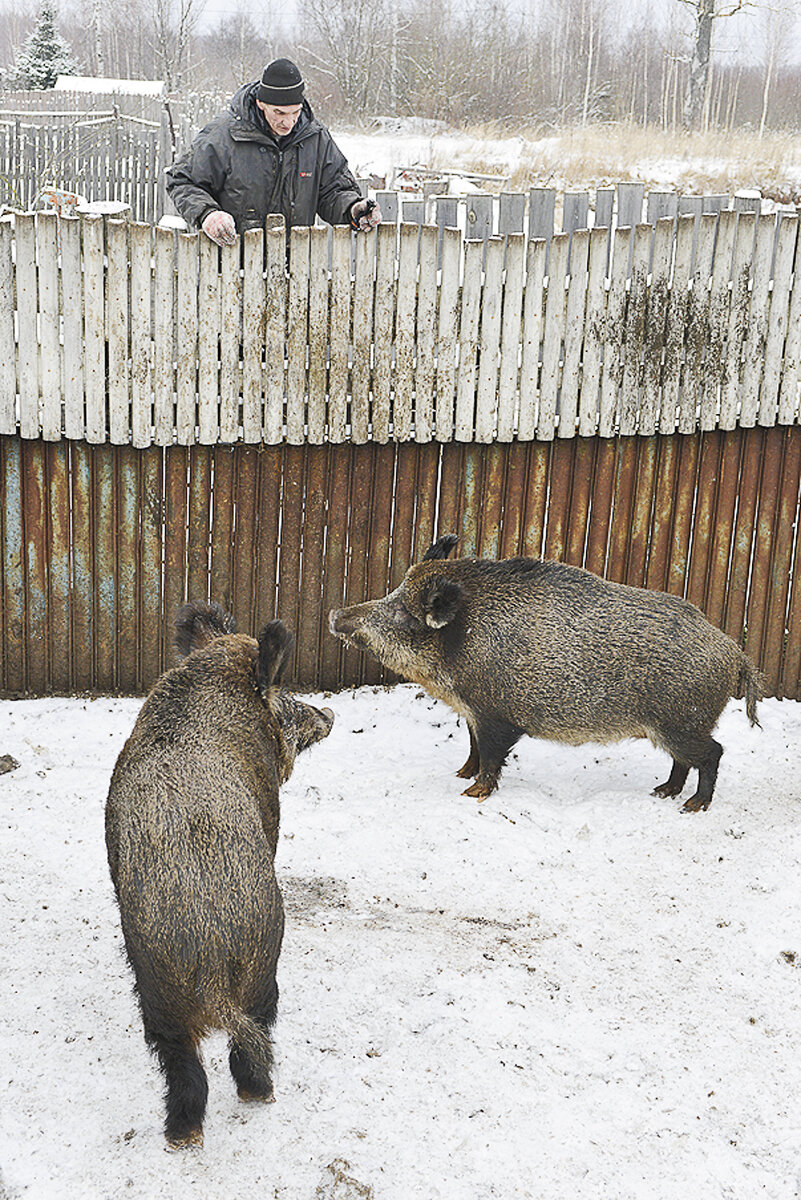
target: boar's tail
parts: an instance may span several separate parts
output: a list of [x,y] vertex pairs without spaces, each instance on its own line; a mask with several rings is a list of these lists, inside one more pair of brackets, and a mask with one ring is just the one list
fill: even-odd
[[246,1052],[263,1074],[269,1075],[273,1065],[273,1046],[269,1030],[241,1010],[231,1007],[221,1011],[219,1018],[221,1026],[236,1044]]
[[757,702],[763,698],[762,683],[760,673],[748,659],[744,659],[740,673],[738,694],[746,698],[746,713],[751,725],[759,725],[757,714]]

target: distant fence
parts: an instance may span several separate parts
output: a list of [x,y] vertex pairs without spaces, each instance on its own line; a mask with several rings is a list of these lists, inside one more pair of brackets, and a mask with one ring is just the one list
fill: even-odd
[[166,206],[163,172],[173,159],[173,146],[188,144],[197,128],[221,107],[220,101],[211,97],[164,98],[113,93],[45,91],[0,93],[0,203],[24,211],[43,206],[42,193],[56,189],[82,195],[89,202],[116,200],[129,205],[134,219],[154,223],[164,214]]
[[[42,193],[54,189],[83,195],[89,203],[112,200],[128,204],[135,220],[154,223],[173,210],[166,196],[163,172],[179,151],[190,144],[198,129],[226,106],[226,97],[213,95],[149,96],[58,91],[0,92],[0,203],[25,212],[43,206]],[[757,194],[688,196],[660,189],[647,190],[641,182],[624,182],[590,191],[563,191],[537,185],[522,193],[505,190],[505,179],[464,173],[468,180],[490,189],[463,196],[447,194],[456,169],[440,174],[417,167],[394,169],[391,188],[372,192],[380,201],[385,222],[435,224],[438,228],[457,227],[472,241],[518,233],[549,240],[555,233],[602,227],[611,229],[685,215],[716,214],[725,209],[760,212],[761,200]],[[359,181],[367,192],[368,180]]]
[[650,434],[794,424],[801,418],[801,250],[797,218],[727,211],[648,224],[554,235],[550,242],[513,234],[482,242],[463,239],[458,230],[405,224],[355,238],[344,228],[293,229],[288,272],[282,224],[247,233],[235,246],[220,250],[208,238],[95,216],[58,220],[55,214],[20,215],[0,221],[0,433],[128,444],[385,442],[391,440],[488,442],[615,434]]

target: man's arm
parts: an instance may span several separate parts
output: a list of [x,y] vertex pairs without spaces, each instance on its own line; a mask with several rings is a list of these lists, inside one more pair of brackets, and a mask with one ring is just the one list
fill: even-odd
[[361,192],[344,156],[334,142],[327,130],[323,131],[317,165],[320,173],[320,182],[318,192],[317,212],[323,220],[333,225],[342,224],[351,224],[351,207],[362,199]]
[[213,135],[218,127],[216,122],[201,131],[192,146],[165,171],[167,192],[179,213],[190,226],[201,227],[206,216],[221,209],[217,198],[222,192],[225,179],[225,166]]

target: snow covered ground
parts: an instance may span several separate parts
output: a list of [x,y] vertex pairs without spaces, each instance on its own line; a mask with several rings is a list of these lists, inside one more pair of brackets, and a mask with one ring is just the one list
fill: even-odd
[[513,1200],[792,1200],[801,1188],[801,903],[801,704],[762,703],[762,730],[748,727],[740,702],[732,702],[719,726],[725,752],[714,802],[707,814],[681,815],[679,801],[654,799],[649,790],[667,775],[667,758],[645,743],[573,749],[524,739],[494,793],[483,805],[464,797],[454,773],[467,754],[467,732],[449,710],[405,684],[333,695],[336,723],[329,738],[303,755],[282,793],[282,830],[277,863],[289,917],[279,971],[276,1104],[260,1107],[237,1102],[221,1034],[205,1043],[211,1093],[203,1149],[175,1154],[164,1149],[160,1077],[144,1046],[105,859],[102,813],[111,769],[141,703],[130,699],[53,699],[0,703],[0,754],[13,754],[21,766],[0,778],[3,838],[0,1003],[0,1197],[30,1200],[149,1198],[220,1200],[250,1195],[268,1200]]

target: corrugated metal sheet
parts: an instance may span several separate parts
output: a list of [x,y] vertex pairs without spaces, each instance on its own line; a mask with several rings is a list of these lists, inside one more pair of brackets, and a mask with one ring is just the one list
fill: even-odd
[[278,614],[297,636],[290,680],[311,690],[385,681],[383,671],[327,634],[328,610],[391,590],[437,535],[456,531],[462,555],[509,556],[520,553],[561,558],[618,580],[686,595],[747,649],[764,670],[768,694],[801,698],[801,426],[688,434],[568,439],[480,446],[455,443],[274,446],[172,446],[165,449],[0,438],[0,575],[2,662],[0,685],[4,696],[81,692],[140,694],[172,663],[172,622],[184,601],[214,599],[233,611],[240,629],[252,633]]

